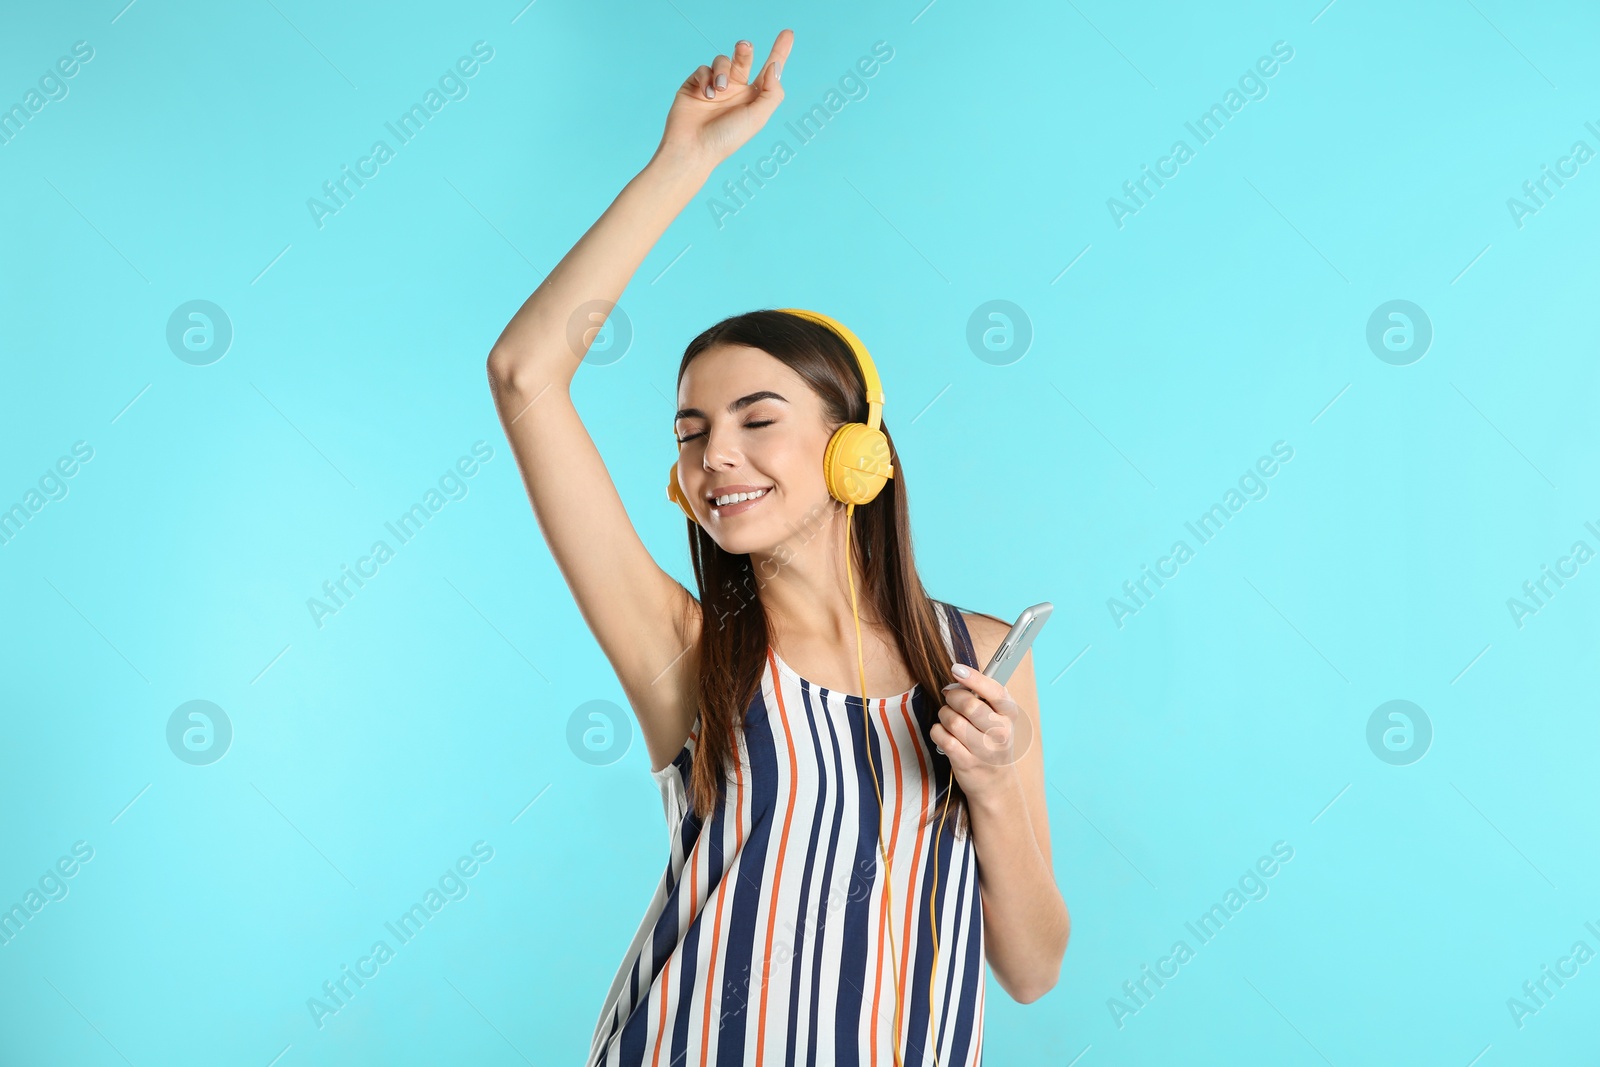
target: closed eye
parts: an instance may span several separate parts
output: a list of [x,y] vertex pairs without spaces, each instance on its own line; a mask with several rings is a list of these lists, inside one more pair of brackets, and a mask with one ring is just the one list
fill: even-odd
[[[767,420],[763,421],[753,421],[745,424],[745,428],[759,428],[769,426],[773,424],[775,420]],[[679,438],[677,442],[681,445],[700,437],[705,436],[705,431],[702,431]]]

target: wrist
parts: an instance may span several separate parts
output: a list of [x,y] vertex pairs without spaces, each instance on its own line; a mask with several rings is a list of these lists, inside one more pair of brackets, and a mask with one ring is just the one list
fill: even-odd
[[697,191],[706,182],[717,164],[689,150],[669,146],[664,142],[656,149],[643,171],[676,184],[693,186],[691,193]]
[[964,787],[969,803],[979,817],[1006,815],[1016,810],[1019,805],[1026,811],[1026,802],[1020,775],[1014,765],[1002,769],[992,777],[985,786],[977,790]]

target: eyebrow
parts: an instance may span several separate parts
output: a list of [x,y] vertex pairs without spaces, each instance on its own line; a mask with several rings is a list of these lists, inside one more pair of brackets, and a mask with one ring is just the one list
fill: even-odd
[[[775,392],[768,390],[761,390],[739,398],[731,402],[727,407],[729,413],[735,412],[764,399],[774,399],[788,404],[787,399]],[[683,408],[676,413],[674,421],[687,418],[706,418],[705,412],[697,408]]]

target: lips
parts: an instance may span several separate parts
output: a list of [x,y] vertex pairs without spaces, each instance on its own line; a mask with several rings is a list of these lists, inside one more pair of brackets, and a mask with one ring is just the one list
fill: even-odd
[[[711,506],[711,514],[715,519],[722,520],[736,516],[758,506],[770,496],[772,490],[768,488],[758,496],[719,507],[713,502]],[[753,492],[758,491],[760,487],[748,490],[740,490],[726,489],[719,491],[723,494],[734,492]]]
[[706,497],[708,503],[715,507],[715,500],[719,497],[739,493],[749,493],[758,492],[763,490],[770,491],[773,487],[765,485],[749,485],[739,484],[720,487],[709,492]]
[[[766,493],[770,493],[774,486],[766,485],[726,485],[718,490],[713,490],[706,494],[706,503],[713,507],[717,507],[717,496],[731,496],[735,493],[762,493],[764,497]],[[748,505],[750,501],[742,501]]]

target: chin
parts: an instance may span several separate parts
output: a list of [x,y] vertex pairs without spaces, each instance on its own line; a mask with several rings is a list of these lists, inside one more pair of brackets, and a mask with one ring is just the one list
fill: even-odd
[[730,530],[723,530],[714,539],[723,551],[736,555],[743,555],[770,550],[781,538],[775,538],[768,532],[763,524],[752,523],[748,529]]

